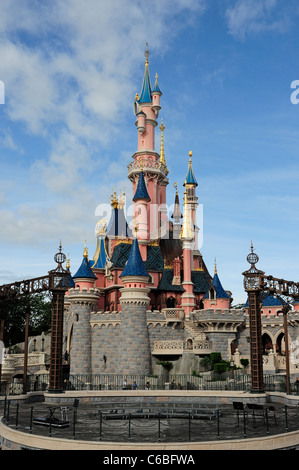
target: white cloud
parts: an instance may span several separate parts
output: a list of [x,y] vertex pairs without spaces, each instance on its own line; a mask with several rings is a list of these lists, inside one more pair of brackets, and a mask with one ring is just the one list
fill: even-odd
[[265,31],[273,31],[281,33],[285,32],[289,25],[289,18],[281,11],[281,2],[274,0],[238,0],[235,5],[227,9],[226,13],[226,17],[228,24],[229,31],[235,38],[243,39],[247,36]]
[[[65,244],[84,240],[97,221],[93,211],[102,200],[97,200],[97,196],[109,198],[112,185],[123,186],[126,179],[126,171],[119,171],[119,166],[105,160],[108,146],[112,149],[114,139],[122,140],[118,129],[122,122],[122,132],[126,125],[124,118],[136,92],[136,86],[141,86],[143,56],[146,40],[150,45],[151,51],[161,55],[166,51],[172,38],[203,12],[205,0],[195,2],[178,0],[152,1],[149,9],[143,1],[117,0],[110,2],[100,2],[96,0],[73,0],[42,2],[35,0],[12,0],[1,5],[0,34],[1,80],[5,82],[6,97],[5,114],[9,123],[24,123],[26,133],[45,139],[50,149],[46,155],[41,154],[38,149],[28,161],[25,153],[23,180],[13,181],[23,198],[12,205],[0,208],[1,231],[0,238],[2,242],[18,243],[22,246],[41,246],[61,237]],[[97,189],[89,187],[89,178],[99,169],[105,169],[110,177],[108,183],[99,171]],[[2,145],[16,149],[17,144],[13,134],[7,133],[2,139]],[[120,159],[124,168],[122,155],[115,155],[114,160]],[[136,74],[136,63],[141,69]]]

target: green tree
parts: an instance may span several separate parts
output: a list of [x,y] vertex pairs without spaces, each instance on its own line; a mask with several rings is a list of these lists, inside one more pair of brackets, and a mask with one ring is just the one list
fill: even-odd
[[5,302],[2,306],[0,315],[5,318],[4,338],[3,340],[6,347],[25,341],[25,335],[26,315],[27,309],[30,309],[29,324],[29,336],[35,336],[40,334],[49,330],[51,326],[51,303],[45,295],[41,294],[36,294],[34,295],[21,297]]

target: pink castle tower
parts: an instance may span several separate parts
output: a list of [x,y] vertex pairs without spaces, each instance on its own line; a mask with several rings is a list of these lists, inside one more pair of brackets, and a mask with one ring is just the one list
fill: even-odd
[[[161,107],[160,102],[160,98],[162,94],[159,88],[156,73],[156,78],[154,88],[152,89],[150,80],[148,59],[150,54],[147,46],[145,53],[146,60],[144,76],[142,88],[140,96],[136,93],[134,104],[134,109],[136,117],[136,125],[138,133],[138,141],[137,150],[133,156],[133,160],[128,166],[128,178],[133,182],[133,194],[136,193],[140,173],[142,168],[146,186],[150,200],[147,207],[148,242],[161,238],[161,214],[160,209],[161,205],[166,205],[166,187],[168,184],[168,180],[167,176],[168,172],[165,162],[155,150],[155,129],[158,124],[157,120]],[[134,207],[134,214],[137,212]]]

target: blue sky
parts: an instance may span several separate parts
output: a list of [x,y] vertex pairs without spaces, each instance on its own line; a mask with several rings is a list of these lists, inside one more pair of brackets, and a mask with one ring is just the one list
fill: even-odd
[[[53,258],[61,238],[64,252],[70,254],[71,269],[74,273],[81,262],[85,240],[92,258],[95,248],[96,207],[109,202],[112,188],[131,190],[126,169],[137,146],[137,132],[134,124],[133,103],[136,92],[140,93],[144,69],[144,43],[149,42],[151,81],[157,72],[162,95],[160,117],[165,125],[164,140],[166,161],[170,172],[167,202],[171,205],[174,199],[173,183],[177,181],[181,202],[183,198],[183,183],[187,170],[189,149],[193,151],[193,167],[198,184],[197,195],[203,207],[203,244],[201,250],[209,270],[213,273],[215,256],[223,288],[232,291],[235,303],[245,301],[241,273],[250,266],[245,262],[252,241],[260,260],[257,266],[267,273],[298,282],[299,181],[299,105],[291,103],[291,83],[299,78],[299,7],[295,0],[198,0],[128,1],[65,0],[61,1],[11,0],[2,3],[0,22],[0,79],[5,83],[5,104],[0,105],[0,284],[42,275],[55,266]],[[160,134],[157,129],[156,142],[158,151]]]

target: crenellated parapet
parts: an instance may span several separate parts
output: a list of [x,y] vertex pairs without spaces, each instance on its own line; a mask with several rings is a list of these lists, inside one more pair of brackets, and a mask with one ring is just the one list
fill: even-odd
[[74,287],[76,288],[71,288],[69,291],[68,299],[69,303],[74,304],[78,304],[78,303],[86,305],[94,305],[98,300],[102,293],[101,289],[93,287],[88,287],[90,288],[85,287],[79,288],[81,287]]
[[207,331],[219,331],[236,332],[238,328],[245,322],[246,313],[243,309],[230,309],[216,310],[208,309],[206,310],[200,310],[193,312],[193,320],[196,325],[203,327]]

